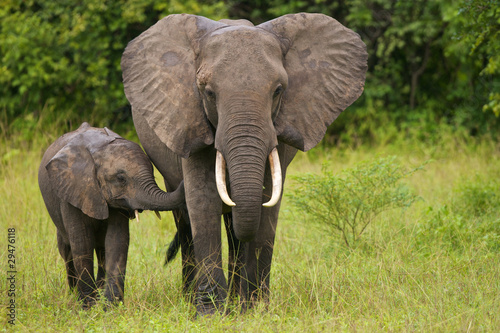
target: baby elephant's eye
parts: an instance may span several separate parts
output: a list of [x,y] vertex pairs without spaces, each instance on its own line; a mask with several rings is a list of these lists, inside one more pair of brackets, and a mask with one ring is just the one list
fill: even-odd
[[120,184],[125,185],[127,182],[125,175],[123,173],[119,173],[116,175],[116,179]]

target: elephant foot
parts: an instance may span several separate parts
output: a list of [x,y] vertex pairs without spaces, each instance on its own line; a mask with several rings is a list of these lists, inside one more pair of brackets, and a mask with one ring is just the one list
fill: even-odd
[[97,300],[95,297],[92,297],[88,296],[82,299],[81,298],[82,304],[82,309],[84,310],[88,310],[94,306],[96,304]]
[[205,284],[200,284],[197,293],[195,297],[195,304],[197,312],[197,316],[208,316],[212,315],[216,313],[222,313],[224,308],[225,302],[225,293],[220,290],[217,286]]
[[241,308],[241,313],[244,313],[249,310],[253,308],[258,304],[264,304],[264,308],[268,308],[270,302],[269,297],[270,292],[268,286],[264,286],[260,289],[255,289],[250,292],[250,295],[246,294],[246,297],[242,297],[240,302]]
[[196,317],[202,317],[214,315],[214,314],[219,312],[217,308],[217,307],[212,304],[203,304],[199,303],[201,304],[197,304],[196,309]]
[[108,312],[107,311],[117,307],[121,304],[119,303],[123,304],[123,300],[110,302],[109,300],[105,300],[107,301],[103,303],[105,304],[102,304],[102,308],[104,312]]
[[264,308],[264,309],[268,310],[269,306],[269,300],[243,300],[245,301],[241,301],[240,304],[241,309],[240,314],[244,314],[248,311],[256,307],[257,304],[263,304]]
[[105,298],[108,304],[118,305],[121,301],[122,303],[124,299],[123,293],[115,290],[114,291],[106,290],[105,294]]

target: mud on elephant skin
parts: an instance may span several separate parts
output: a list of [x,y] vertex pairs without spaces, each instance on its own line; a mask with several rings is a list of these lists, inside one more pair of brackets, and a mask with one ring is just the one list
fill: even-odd
[[[168,193],[161,190],[155,182],[151,162],[138,144],[124,139],[107,128],[95,128],[84,122],[78,130],[65,134],[54,142],[47,150],[43,156],[38,175],[39,186],[48,212],[57,228],[57,238],[59,251],[65,262],[68,282],[71,289],[77,286],[79,297],[85,309],[95,303],[98,288],[105,288],[104,295],[109,302],[123,301],[126,268],[129,242],[129,219],[135,217],[143,210],[163,211],[182,208],[185,204],[185,197],[183,184],[174,192]],[[94,250],[98,260],[97,280],[94,277]]]
[[[128,44],[122,58],[122,65],[125,93],[132,106],[134,123],[143,147],[164,177],[168,188],[175,188],[181,180],[185,181],[187,211],[174,211],[182,255],[185,290],[193,281],[196,292],[195,302],[199,314],[212,313],[223,303],[229,291],[238,293],[251,305],[258,294],[267,299],[272,257],[283,183],[287,167],[298,150],[308,151],[323,138],[327,128],[363,91],[367,62],[366,47],[358,35],[332,18],[321,14],[300,13],[283,16],[256,26],[245,20],[215,22],[203,17],[183,14],[166,16]],[[229,282],[225,278],[221,265],[221,214],[224,218],[229,242]]]

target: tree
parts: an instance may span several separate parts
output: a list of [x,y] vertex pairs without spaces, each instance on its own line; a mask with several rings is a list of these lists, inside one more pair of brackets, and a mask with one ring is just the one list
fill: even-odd
[[320,12],[331,16],[360,34],[369,51],[369,66],[364,95],[349,108],[349,116],[341,116],[330,128],[325,142],[334,142],[341,138],[352,141],[356,137],[366,140],[376,139],[383,128],[385,138],[389,126],[395,132],[420,133],[422,138],[428,138],[430,133],[437,131],[442,122],[456,128],[463,128],[473,135],[489,133],[498,138],[500,131],[500,10],[498,0],[420,0],[416,1],[370,0],[331,1],[327,0],[208,0],[126,0],[110,1],[84,0],[76,2],[68,0],[3,0],[0,10],[0,109],[4,122],[29,114],[34,119],[47,115],[53,116],[63,112],[65,118],[77,120],[96,120],[96,125],[122,121],[130,117],[121,82],[120,58],[128,42],[165,15],[184,12],[206,16],[214,19],[229,18],[245,18],[257,24],[291,12]]
[[110,120],[121,117],[120,110],[128,104],[123,92],[120,64],[121,55],[127,43],[162,17],[171,13],[194,12],[217,19],[225,17],[225,7],[221,1],[206,1],[202,3],[194,0],[185,1],[135,0],[104,1],[98,0],[69,1],[4,0],[0,10],[0,109],[4,111],[8,121],[27,113],[39,115],[44,112],[65,113],[67,117],[80,120],[90,117]]
[[485,88],[489,91],[488,97],[490,102],[483,106],[483,111],[492,111],[497,117],[500,116],[500,84],[499,80],[500,72],[500,3],[496,0],[464,0],[461,5],[457,14],[456,23],[459,24],[459,32],[455,37],[457,51],[462,51],[461,57],[467,57],[477,64],[476,75],[484,81],[488,81]]

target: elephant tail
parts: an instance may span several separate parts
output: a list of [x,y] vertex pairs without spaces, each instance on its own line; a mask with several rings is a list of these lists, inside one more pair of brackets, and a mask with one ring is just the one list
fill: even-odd
[[177,231],[173,239],[170,244],[166,254],[164,265],[166,265],[173,260],[176,256],[180,247],[180,241],[179,232]]

